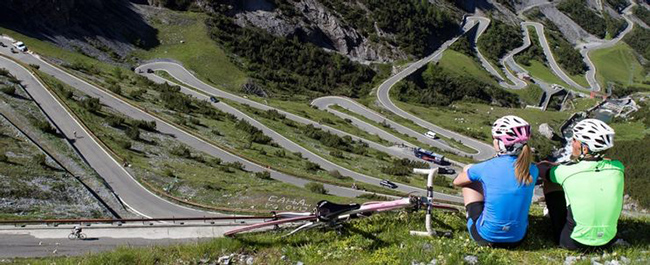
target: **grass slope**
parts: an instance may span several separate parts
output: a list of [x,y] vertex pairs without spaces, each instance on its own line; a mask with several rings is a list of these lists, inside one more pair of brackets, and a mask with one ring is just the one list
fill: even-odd
[[150,24],[158,30],[158,35],[161,45],[149,51],[139,50],[134,55],[147,59],[168,58],[177,60],[190,70],[196,72],[198,76],[206,81],[227,89],[231,91],[238,91],[240,87],[246,80],[246,74],[231,62],[227,55],[213,40],[209,38],[205,22],[207,15],[201,13],[179,12],[163,9],[158,12],[152,17],[148,18]]
[[491,84],[496,85],[494,78],[474,59],[466,55],[456,51],[452,50],[446,50],[438,63],[441,66],[457,74],[465,76],[470,75],[484,82]]
[[630,46],[624,43],[620,43],[612,47],[593,51],[589,55],[595,65],[597,70],[596,77],[601,86],[606,86],[608,82],[615,82],[625,86],[630,85],[635,85],[645,87],[650,89],[650,85],[641,83],[650,81],[649,77]]

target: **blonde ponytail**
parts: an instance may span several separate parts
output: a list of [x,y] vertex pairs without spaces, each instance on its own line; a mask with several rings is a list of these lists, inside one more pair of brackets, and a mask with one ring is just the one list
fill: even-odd
[[515,163],[515,176],[519,184],[523,184],[527,185],[532,183],[532,177],[530,174],[530,165],[533,159],[532,154],[532,150],[527,144],[523,146],[521,151]]

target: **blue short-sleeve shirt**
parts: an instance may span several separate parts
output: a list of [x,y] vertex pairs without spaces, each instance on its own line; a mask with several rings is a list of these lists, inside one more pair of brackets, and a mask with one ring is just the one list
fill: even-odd
[[527,185],[518,183],[515,177],[515,164],[517,157],[509,155],[503,155],[471,166],[468,170],[468,177],[473,182],[481,182],[483,187],[484,197],[484,209],[476,224],[477,232],[486,240],[492,242],[516,242],[521,240],[525,235],[528,223],[528,214],[533,195],[534,185],[538,177],[538,168],[532,163],[530,167],[530,173],[533,180],[532,183]]

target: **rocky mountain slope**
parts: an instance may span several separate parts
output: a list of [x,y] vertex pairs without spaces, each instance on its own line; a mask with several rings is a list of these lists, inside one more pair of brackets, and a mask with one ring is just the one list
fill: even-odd
[[156,30],[145,22],[137,11],[136,7],[127,0],[36,0],[32,1],[12,0],[0,1],[0,27],[4,27],[34,38],[50,41],[67,49],[91,55],[100,59],[117,61],[124,57],[136,47],[147,48],[157,46]]

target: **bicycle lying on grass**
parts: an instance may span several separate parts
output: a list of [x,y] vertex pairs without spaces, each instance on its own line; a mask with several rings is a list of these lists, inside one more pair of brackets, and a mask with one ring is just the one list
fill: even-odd
[[393,210],[402,209],[409,209],[418,210],[426,207],[427,211],[426,220],[426,231],[411,231],[411,235],[430,236],[437,235],[450,236],[451,232],[444,232],[436,231],[431,228],[431,212],[434,208],[458,212],[457,208],[451,206],[447,206],[434,202],[433,195],[433,177],[437,172],[437,168],[432,169],[414,169],[414,173],[428,174],[427,189],[427,197],[422,197],[412,196],[391,201],[377,202],[369,202],[362,204],[337,204],[325,200],[318,202],[314,212],[287,212],[275,213],[275,220],[250,225],[227,231],[224,235],[230,237],[237,235],[237,234],[262,228],[272,226],[276,228],[283,224],[305,222],[301,225],[284,236],[289,236],[298,232],[321,227],[338,228],[342,227],[341,223],[352,219],[370,216],[371,214]]

